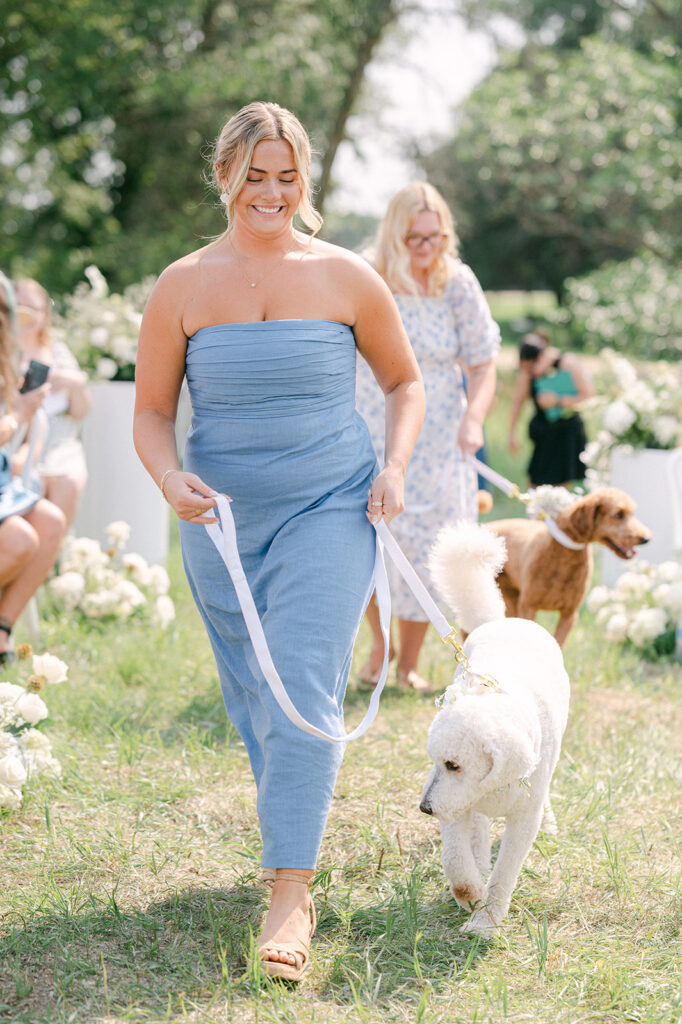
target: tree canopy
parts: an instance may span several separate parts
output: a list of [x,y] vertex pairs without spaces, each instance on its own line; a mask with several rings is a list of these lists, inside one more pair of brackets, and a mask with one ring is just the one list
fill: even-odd
[[19,6],[0,0],[0,225],[5,241],[3,261],[14,272],[31,273],[57,292],[70,289],[88,263],[96,263],[117,288],[155,271],[222,229],[215,197],[206,186],[204,157],[225,120],[242,105],[255,99],[271,99],[294,110],[308,129],[318,152],[322,202],[330,183],[330,166],[359,93],[366,68],[384,31],[398,18],[404,0],[338,0],[326,5],[307,0],[147,0],[63,0],[58,4],[26,0]]
[[455,210],[466,256],[488,287],[550,287],[560,294],[565,278],[591,269],[608,260],[624,259],[645,248],[664,260],[676,261],[682,250],[682,218],[678,169],[682,162],[682,142],[679,131],[680,89],[677,48],[670,42],[659,42],[647,54],[599,37],[587,37],[577,49],[560,50],[531,46],[495,71],[476,89],[457,117],[455,137],[423,159],[429,178],[440,188]]

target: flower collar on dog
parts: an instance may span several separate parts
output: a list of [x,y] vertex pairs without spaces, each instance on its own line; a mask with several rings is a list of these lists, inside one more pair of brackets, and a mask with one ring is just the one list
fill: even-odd
[[435,702],[437,707],[441,708],[453,703],[462,696],[473,695],[481,695],[492,691],[498,693],[504,692],[497,682],[491,677],[470,671],[469,665],[459,664],[455,672],[452,683],[446,689],[442,695],[436,698]]

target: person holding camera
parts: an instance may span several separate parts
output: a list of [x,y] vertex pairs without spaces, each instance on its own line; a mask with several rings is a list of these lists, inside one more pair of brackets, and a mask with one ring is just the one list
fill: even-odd
[[50,328],[51,301],[47,291],[34,279],[21,279],[16,282],[17,318],[19,323],[23,365],[37,370],[42,366],[51,386],[44,407],[49,419],[49,431],[41,453],[38,472],[45,497],[58,506],[65,515],[68,527],[74,521],[87,479],[87,471],[83,446],[79,438],[79,423],[89,411],[91,402],[85,373],[80,369],[74,356],[65,344],[52,338]]
[[14,659],[11,638],[13,625],[47,575],[54,562],[65,531],[65,518],[63,512],[51,502],[24,491],[14,507],[11,500],[14,470],[9,445],[16,434],[27,427],[49,393],[50,387],[47,383],[23,394],[19,392],[20,377],[18,370],[18,345],[14,328],[15,299],[10,283],[4,275],[0,274],[0,665]]

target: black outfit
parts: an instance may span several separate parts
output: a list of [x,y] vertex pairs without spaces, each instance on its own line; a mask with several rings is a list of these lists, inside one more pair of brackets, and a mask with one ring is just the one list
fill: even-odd
[[531,394],[536,410],[529,424],[529,435],[534,447],[528,470],[531,485],[558,485],[569,481],[582,480],[585,476],[585,466],[579,457],[586,445],[586,435],[583,421],[579,414],[573,410],[541,409],[537,401],[537,392],[541,390],[561,395],[578,394],[573,384],[566,387],[568,372],[561,370],[561,355],[553,363],[553,370],[543,377],[531,379]]

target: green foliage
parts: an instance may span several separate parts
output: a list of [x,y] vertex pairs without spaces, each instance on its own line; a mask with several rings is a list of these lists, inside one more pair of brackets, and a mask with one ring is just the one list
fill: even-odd
[[3,16],[0,26],[0,215],[0,226],[6,241],[4,260],[13,273],[30,273],[55,292],[70,291],[87,264],[95,263],[117,289],[159,269],[222,229],[221,206],[203,181],[204,157],[225,120],[245,103],[258,99],[274,100],[294,110],[308,128],[318,151],[328,157],[341,139],[375,43],[399,12],[401,0],[338,0],[325,6],[308,0],[122,0],[114,6],[104,0],[64,0],[59,5],[27,0]]
[[570,278],[565,282],[564,308],[554,313],[569,328],[575,344],[590,351],[599,351],[604,345],[646,359],[660,358],[675,359],[682,355],[682,281],[678,267],[661,260],[645,249],[628,261],[608,262],[592,273],[578,278]]
[[682,138],[679,131],[679,78],[676,47],[661,44],[653,55],[640,54],[624,46],[594,37],[582,40],[579,50],[528,49],[489,76],[465,104],[458,119],[456,136],[424,160],[426,171],[456,212],[465,253],[486,287],[550,288],[560,295],[566,277],[582,274],[609,260],[626,259],[644,247],[670,263],[681,255],[682,218],[675,170],[682,162]]

